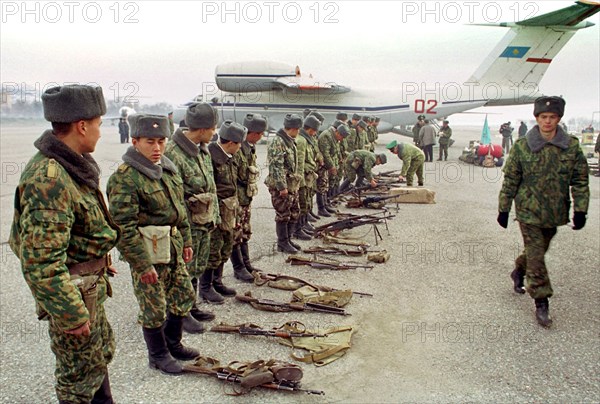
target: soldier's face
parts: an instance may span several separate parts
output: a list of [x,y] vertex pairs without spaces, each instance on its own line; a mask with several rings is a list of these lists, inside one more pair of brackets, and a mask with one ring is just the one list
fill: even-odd
[[561,118],[556,113],[548,112],[543,112],[536,117],[536,121],[539,126],[541,133],[551,133],[555,132]]
[[200,139],[200,142],[203,143],[207,143],[211,141],[216,132],[216,126],[213,127],[206,130],[202,132]]
[[239,151],[241,147],[241,143],[228,142],[226,143],[221,143],[221,147],[222,147],[224,151],[232,155],[233,155]]
[[166,144],[166,138],[151,138],[142,137],[138,138],[133,138],[132,143],[138,152],[148,159],[154,163],[158,163],[160,160],[164,152]]
[[263,133],[261,132],[248,132],[246,140],[251,144],[255,144],[259,142],[262,137]]
[[101,117],[97,117],[90,120],[82,121],[80,123],[84,134],[82,148],[84,153],[91,153],[95,151],[96,145],[101,135],[100,131],[100,127],[102,123]]

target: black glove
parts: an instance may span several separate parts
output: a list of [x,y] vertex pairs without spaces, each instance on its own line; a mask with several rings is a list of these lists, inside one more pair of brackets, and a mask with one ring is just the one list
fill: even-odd
[[508,225],[509,212],[499,212],[497,219],[497,221],[501,227],[505,228],[506,229]]
[[574,215],[572,220],[573,222],[573,230],[578,230],[582,229],[585,225],[586,221],[586,213],[584,212],[574,212]]

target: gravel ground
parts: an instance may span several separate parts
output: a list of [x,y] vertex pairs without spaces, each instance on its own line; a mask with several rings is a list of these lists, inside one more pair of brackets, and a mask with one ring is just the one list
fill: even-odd
[[[315,313],[262,313],[229,298],[223,306],[212,307],[218,322],[252,322],[269,328],[296,319],[311,328],[350,324],[356,327],[352,347],[345,357],[324,367],[304,366],[303,387],[326,392],[325,397],[257,389],[240,399],[225,395],[224,384],[203,375],[169,377],[149,368],[127,266],[118,261],[119,274],[113,281],[115,296],[105,304],[112,327],[116,330],[117,354],[109,370],[115,399],[118,403],[244,402],[598,402],[600,400],[599,177],[590,177],[591,201],[586,228],[576,233],[567,226],[561,227],[547,255],[555,295],[550,301],[554,324],[549,331],[541,328],[535,322],[533,300],[513,293],[509,274],[522,245],[517,224],[511,221],[506,231],[496,224],[497,196],[503,179],[500,169],[486,169],[457,161],[462,149],[470,139],[479,139],[480,128],[453,127],[456,144],[450,149],[450,161],[426,163],[426,187],[436,192],[436,205],[400,205],[388,233],[381,227],[384,240],[374,247],[374,236],[363,227],[352,232],[365,238],[374,248],[385,248],[393,254],[389,262],[371,270],[324,271],[285,264],[285,255],[275,251],[274,213],[265,186],[252,204],[254,233],[250,249],[256,266],[271,273],[291,274],[321,284],[373,293],[373,298],[355,298],[346,308],[353,316],[342,317]],[[12,218],[13,195],[21,170],[34,151],[32,143],[47,125],[1,126],[0,403],[54,401],[54,363],[44,322],[37,322],[33,300],[7,243]],[[288,357],[291,349],[264,338],[208,333],[184,336],[185,342],[222,362]],[[106,123],[95,157],[103,169],[102,187],[118,165],[125,146],[118,143],[117,128]],[[290,293],[236,282],[228,263],[224,282],[241,292],[286,301]],[[393,156],[382,170],[400,169],[402,163]],[[393,134],[380,135],[378,152],[385,152],[383,145],[395,137]],[[257,147],[264,179],[266,145]],[[320,244],[318,241],[301,242],[303,246]]]

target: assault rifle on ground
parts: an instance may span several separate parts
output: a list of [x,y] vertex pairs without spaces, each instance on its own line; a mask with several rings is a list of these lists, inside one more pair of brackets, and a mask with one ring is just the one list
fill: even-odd
[[[254,283],[258,286],[266,285],[270,281],[276,282],[281,281],[286,281],[290,284],[285,286],[285,290],[295,290],[303,286],[309,286],[318,291],[325,292],[339,291],[341,290],[327,286],[313,284],[299,278],[286,275],[265,273],[260,271],[254,271],[255,280]],[[369,293],[357,292],[353,291],[352,293],[361,296],[365,296],[372,297],[373,295]]]
[[348,201],[347,206],[349,208],[358,208],[362,207],[369,208],[380,209],[385,205],[385,201],[396,198],[400,195],[405,193],[394,194],[396,195],[382,196],[370,196],[365,198],[361,200],[360,197]]
[[336,247],[327,247],[313,246],[303,250],[304,253],[317,254],[341,255],[350,256],[361,256],[373,251],[368,251],[367,249],[360,247],[353,249],[343,249]]
[[295,255],[291,255],[287,257],[286,262],[290,263],[293,265],[305,265],[320,269],[342,270],[362,268],[371,269],[375,267],[371,265],[366,265],[351,263],[352,264],[346,263],[328,262],[316,260]]
[[[285,325],[277,329],[265,330],[254,324],[249,323],[235,326],[231,326],[226,324],[222,324],[212,327],[209,331],[228,333],[238,333],[241,335],[252,335],[272,337],[288,338],[288,339],[296,337],[325,337],[328,335],[307,332],[302,330],[294,331],[286,329]],[[297,324],[302,324],[296,322],[291,324],[290,328],[297,329]]]
[[344,309],[317,303],[306,302],[308,303],[291,302],[287,303],[274,301],[269,299],[258,299],[253,297],[249,291],[244,295],[236,295],[235,299],[239,301],[251,304],[255,308],[261,310],[279,312],[302,311],[309,311],[333,314],[342,315],[351,315],[344,310]]
[[320,237],[325,234],[333,233],[335,235],[341,231],[365,225],[375,224],[384,222],[389,219],[396,217],[388,212],[379,212],[381,213],[366,215],[352,215],[346,218],[338,220],[316,227],[314,234],[315,237]]
[[188,364],[183,366],[183,370],[187,372],[198,373],[213,376],[220,380],[240,385],[244,391],[238,391],[234,390],[230,395],[240,395],[250,390],[245,386],[260,387],[276,390],[295,391],[304,392],[308,394],[324,395],[324,391],[307,389],[302,388],[300,381],[282,380],[275,381],[272,376],[268,377],[269,375],[264,372],[259,372],[247,376],[243,376],[227,370],[227,367],[215,366],[209,367]]

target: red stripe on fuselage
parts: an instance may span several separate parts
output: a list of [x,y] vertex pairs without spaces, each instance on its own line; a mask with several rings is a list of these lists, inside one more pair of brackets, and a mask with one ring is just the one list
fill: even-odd
[[552,59],[542,58],[529,58],[525,61],[529,62],[538,63],[547,63],[547,64],[551,63]]

